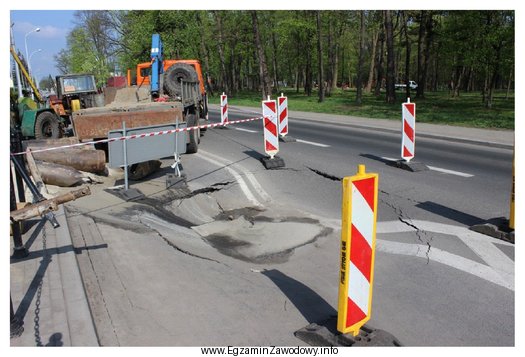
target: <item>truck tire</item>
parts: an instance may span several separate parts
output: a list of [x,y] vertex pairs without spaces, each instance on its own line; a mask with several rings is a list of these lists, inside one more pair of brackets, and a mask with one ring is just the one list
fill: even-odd
[[[192,130],[188,131],[189,139],[189,143],[187,144],[186,153],[190,154],[197,153],[198,151],[198,145],[200,141],[200,130],[198,129],[196,130]],[[198,118],[193,114],[188,114],[186,119],[187,125],[187,127],[190,127],[198,125]]]
[[164,88],[170,97],[181,97],[181,81],[198,82],[198,77],[197,73],[195,69],[192,65],[185,63],[175,63],[165,72],[164,77]]
[[62,137],[62,132],[59,121],[56,115],[50,112],[41,112],[37,117],[35,121],[35,139],[56,139]]

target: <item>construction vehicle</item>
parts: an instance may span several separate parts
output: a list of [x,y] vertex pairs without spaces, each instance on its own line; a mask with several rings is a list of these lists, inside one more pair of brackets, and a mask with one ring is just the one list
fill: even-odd
[[63,132],[61,128],[61,119],[52,108],[45,107],[45,102],[36,86],[17,53],[12,45],[10,48],[11,55],[18,65],[22,73],[31,87],[35,97],[36,103],[28,97],[22,98],[18,98],[18,104],[12,108],[14,113],[15,118],[14,122],[15,126],[19,126],[23,137],[40,139],[51,138],[58,138],[62,136]]
[[97,105],[96,95],[98,94],[95,79],[92,74],[79,74],[61,75],[56,77],[56,90],[57,94],[49,96],[48,101],[44,100],[32,79],[15,51],[11,47],[11,53],[21,69],[24,76],[31,87],[37,103],[26,97],[19,99],[18,107],[14,115],[19,117],[17,121],[20,127],[21,133],[24,138],[47,139],[55,139],[64,136],[64,129],[68,127],[71,123],[71,113],[82,108],[89,108]]
[[[139,80],[136,85],[117,89],[114,102],[102,108],[96,108],[82,109],[73,113],[73,126],[75,135],[82,141],[106,138],[109,131],[121,128],[124,121],[127,129],[131,128],[179,122],[191,127],[199,125],[199,117],[207,121],[207,99],[201,70],[198,61],[192,60],[163,61],[163,44],[157,33],[152,36],[151,61],[137,65],[137,72]],[[200,129],[187,131],[187,153],[193,153],[197,152],[200,139]],[[147,100],[139,98],[149,84],[149,91]],[[122,101],[117,98],[126,98],[130,101]]]
[[90,74],[69,74],[56,76],[56,95],[49,96],[49,105],[54,109],[56,113],[64,119],[64,123],[67,125],[71,124],[71,116],[73,112],[85,108],[100,106],[101,103],[97,103],[97,98],[98,92],[94,75]]

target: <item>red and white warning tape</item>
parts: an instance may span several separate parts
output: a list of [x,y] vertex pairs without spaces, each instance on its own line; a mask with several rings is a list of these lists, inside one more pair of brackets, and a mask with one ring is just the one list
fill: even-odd
[[[103,139],[101,140],[85,142],[56,147],[46,148],[41,149],[31,150],[32,153],[56,150],[60,149],[69,148],[102,143],[106,143],[118,141],[129,140],[147,137],[170,134],[180,132],[195,130],[201,128],[210,128],[254,121],[263,119],[263,117],[255,117],[257,118],[252,118],[233,121],[228,121],[224,123],[216,123],[204,125],[175,129],[153,132],[149,133],[137,134],[115,138]],[[22,155],[27,153],[25,152],[20,152],[16,153],[12,153],[11,155]]]

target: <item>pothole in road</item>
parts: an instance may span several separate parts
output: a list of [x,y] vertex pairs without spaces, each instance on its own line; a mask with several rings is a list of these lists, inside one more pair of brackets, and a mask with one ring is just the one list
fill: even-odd
[[282,207],[265,209],[257,207],[246,207],[228,210],[224,210],[214,193],[226,185],[213,185],[208,188],[192,191],[169,193],[161,197],[147,198],[138,201],[124,213],[125,219],[137,221],[155,231],[166,241],[177,247],[179,251],[192,255],[195,248],[202,255],[210,246],[222,254],[244,261],[261,264],[286,262],[293,253],[296,248],[309,244],[331,233],[334,229],[323,226],[317,219],[305,216],[300,212],[287,209]]
[[262,264],[267,263],[282,263],[287,261],[295,249],[315,241],[319,238],[330,234],[333,230],[320,224],[318,220],[307,217],[290,216],[282,217],[271,217],[263,214],[263,210],[252,208],[244,208],[222,213],[216,217],[215,221],[192,228],[212,246],[223,254],[245,261]]

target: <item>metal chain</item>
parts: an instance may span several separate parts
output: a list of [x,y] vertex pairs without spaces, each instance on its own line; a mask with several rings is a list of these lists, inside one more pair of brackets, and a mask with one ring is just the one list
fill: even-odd
[[[35,304],[34,330],[34,333],[36,346],[41,347],[43,346],[41,339],[40,332],[40,327],[39,323],[40,319],[39,312],[40,314],[40,307],[43,284],[45,273],[44,269],[38,287]],[[44,266],[48,267],[50,257],[47,253],[47,244],[46,225],[44,224],[42,231],[42,256],[41,267]],[[47,221],[46,217],[43,219]]]

